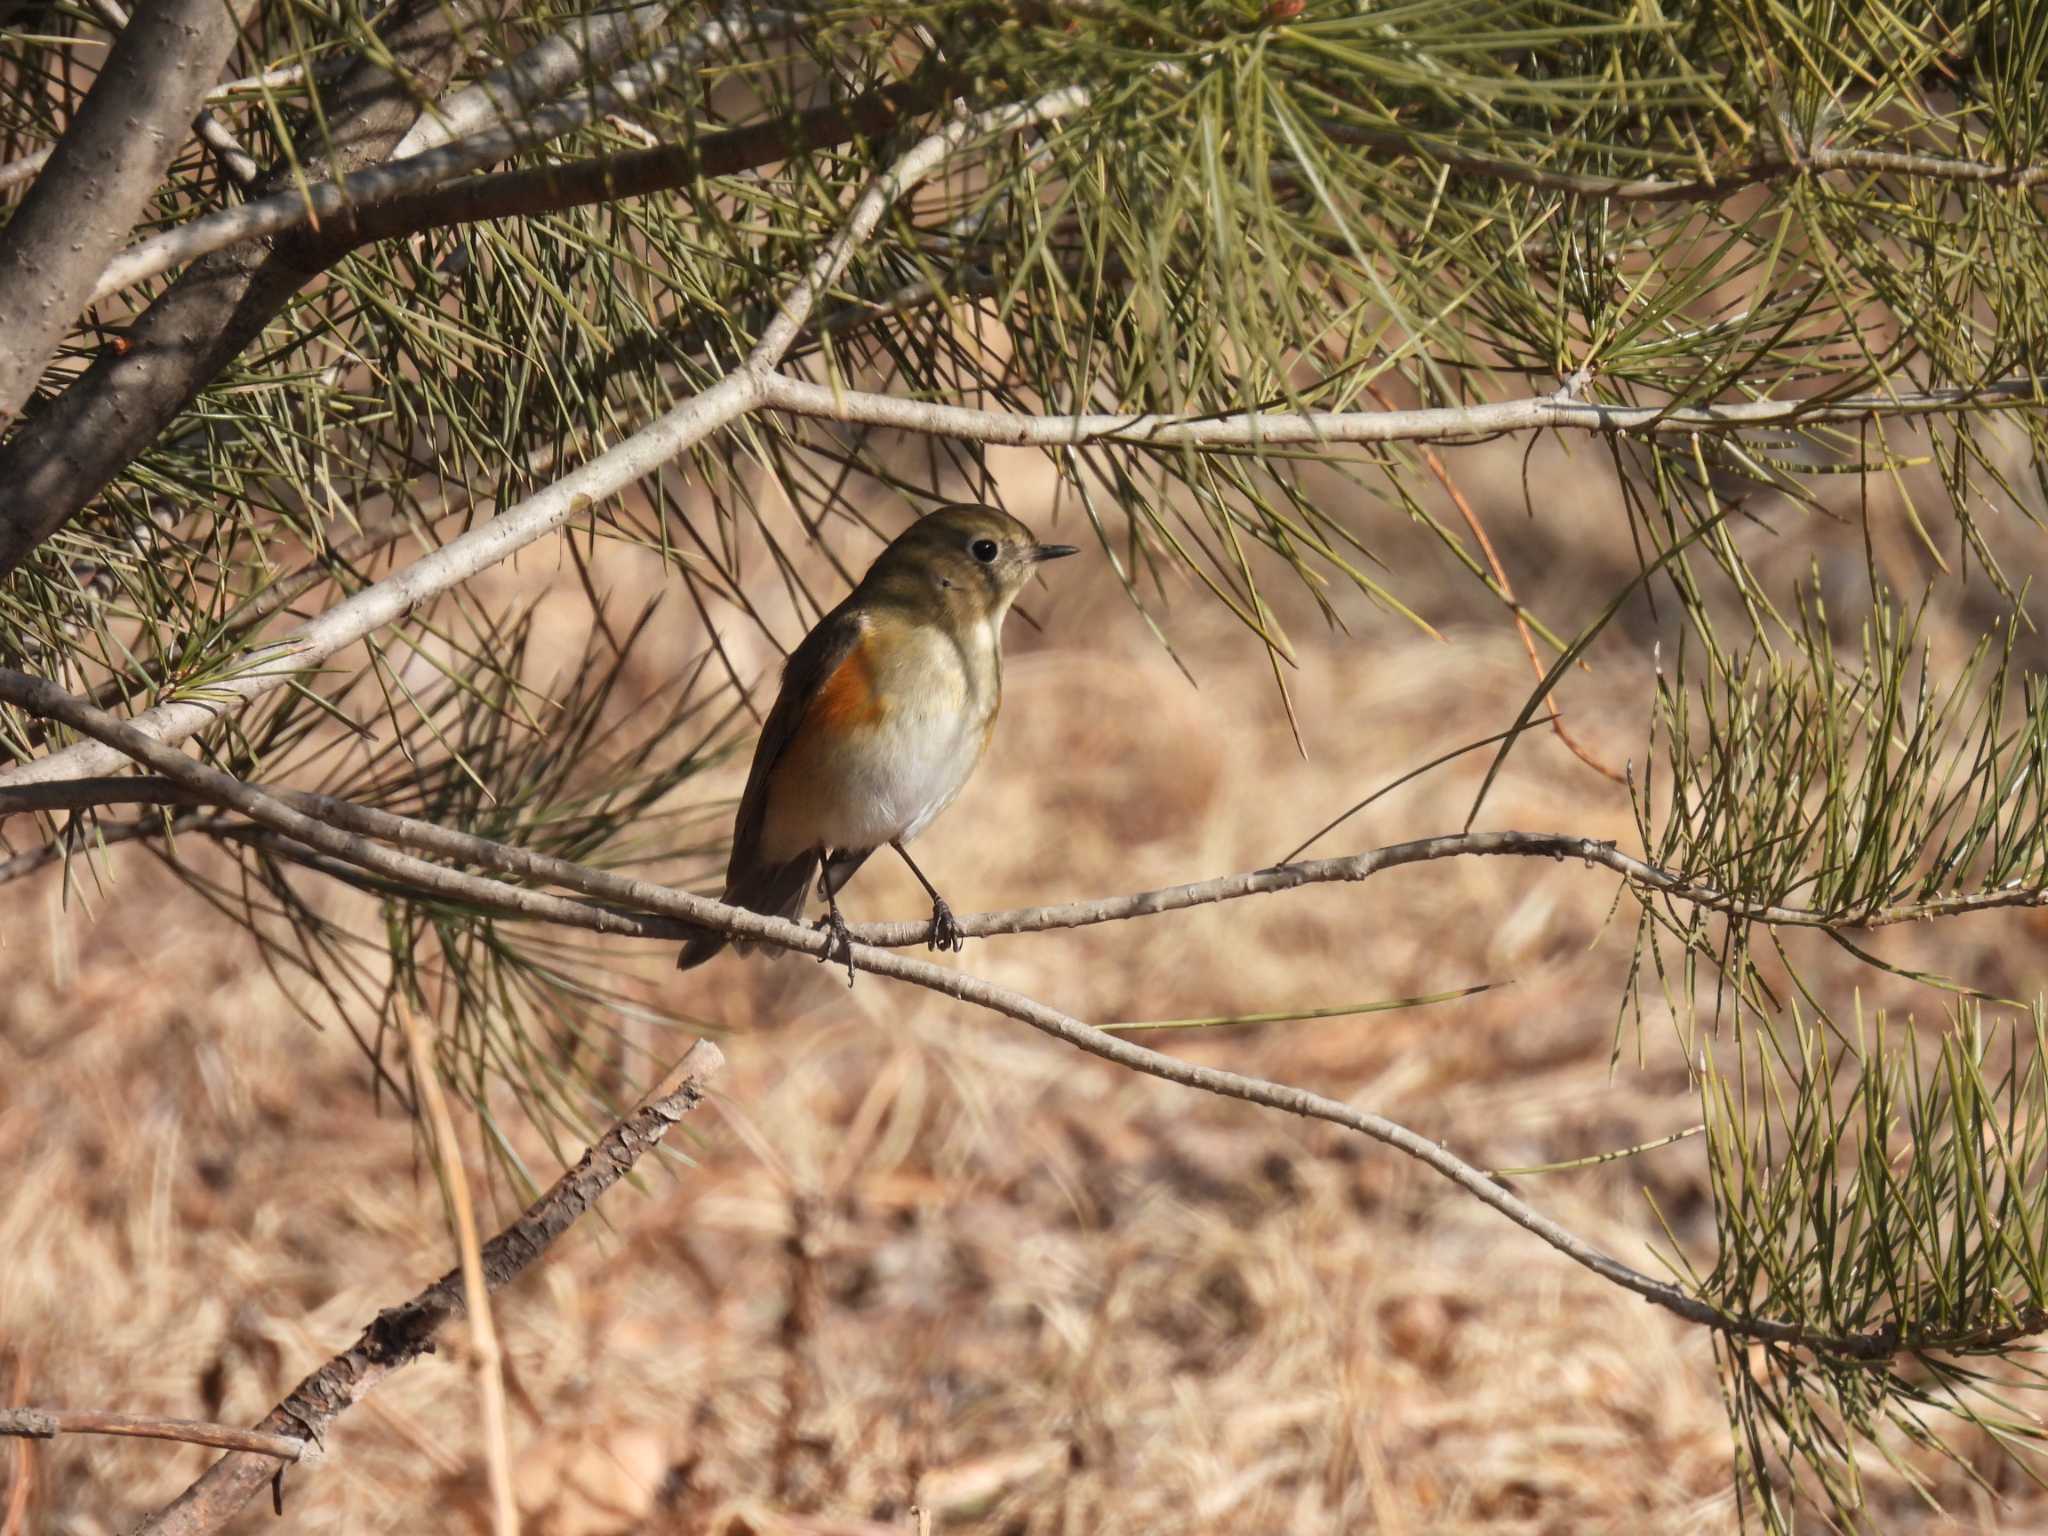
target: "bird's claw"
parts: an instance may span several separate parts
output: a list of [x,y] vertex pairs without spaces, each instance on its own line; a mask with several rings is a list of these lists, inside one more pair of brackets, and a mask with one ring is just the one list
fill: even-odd
[[848,926],[835,906],[814,925],[818,928],[827,931],[831,937],[819,957],[821,965],[837,959],[846,965],[849,989],[853,986],[855,973],[852,955],[852,938]]
[[948,903],[941,897],[934,901],[927,948],[942,952],[960,952],[964,947],[965,937]]

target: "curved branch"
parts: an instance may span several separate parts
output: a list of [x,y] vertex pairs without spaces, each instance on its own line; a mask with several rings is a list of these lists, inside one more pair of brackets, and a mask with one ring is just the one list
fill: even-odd
[[[1914,1338],[1890,1328],[1845,1334],[1727,1312],[1673,1284],[1642,1273],[1592,1246],[1442,1146],[1389,1119],[1295,1087],[1188,1062],[1136,1045],[1030,998],[963,972],[857,942],[842,952],[833,937],[815,928],[599,871],[576,870],[579,887],[647,893],[649,909],[676,916],[654,918],[597,908],[391,853],[151,740],[44,681],[0,669],[0,698],[87,732],[179,783],[234,807],[261,824],[331,856],[452,900],[512,910],[601,932],[669,937],[677,918],[749,940],[845,961],[855,969],[919,986],[1017,1020],[1105,1060],[1176,1083],[1351,1129],[1411,1156],[1585,1268],[1691,1322],[1758,1342],[1802,1348],[1852,1361],[1881,1364],[1903,1349],[1938,1350],[1978,1346],[1988,1334]],[[1493,851],[1583,857],[1598,863],[1615,850],[1597,840],[1481,833],[1502,843]],[[1339,859],[1210,881],[1213,901],[1306,883],[1298,872],[1354,863]],[[483,863],[481,840],[386,813],[329,801],[345,814],[418,828],[407,836],[419,846],[465,847]],[[528,851],[492,845],[487,859],[496,866],[559,871],[577,867]],[[1130,915],[1197,903],[1150,893],[1108,904],[1076,904],[1083,914],[1130,902]],[[2029,1313],[2006,1341],[2048,1329],[2048,1314]],[[1469,841],[1458,837],[1402,846],[1413,863],[1429,850]]]

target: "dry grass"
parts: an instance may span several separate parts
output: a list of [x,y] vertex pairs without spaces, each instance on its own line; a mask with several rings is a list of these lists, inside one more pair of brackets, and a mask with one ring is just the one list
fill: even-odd
[[[1595,1280],[1376,1145],[1131,1076],[940,999],[800,963],[735,960],[678,978],[666,953],[616,946],[622,976],[719,1026],[732,1062],[687,1166],[617,1195],[501,1302],[518,1494],[532,1532],[905,1531],[920,1500],[941,1532],[1460,1531],[1724,1532],[1734,1526],[1727,1433],[1706,1338]],[[251,1421],[375,1313],[448,1267],[453,1245],[409,1123],[373,1102],[354,1046],[294,1020],[240,938],[132,851],[113,889],[65,907],[50,880],[0,891],[10,984],[0,1005],[0,1383],[30,1401]],[[1296,756],[1261,657],[1203,601],[1176,603],[1176,636],[1203,687],[1189,689],[1106,578],[1065,566],[1030,604],[1044,633],[1013,623],[1008,705],[990,765],[920,851],[961,910],[1124,890],[1266,863],[1393,771],[1506,723],[1529,685],[1513,631],[1446,576],[1403,580],[1448,642],[1353,604],[1348,638],[1288,614],[1303,651],[1294,691],[1312,756]],[[1606,926],[1612,880],[1564,866],[1471,861],[1167,919],[971,946],[961,963],[1099,1022],[1339,1003],[1512,978],[1516,985],[1446,1008],[1166,1038],[1175,1050],[1309,1085],[1395,1116],[1492,1167],[1568,1158],[1676,1131],[1695,1117],[1667,1039],[1651,1034],[1647,1069],[1608,1070],[1629,925]],[[487,1519],[474,1399],[460,1330],[343,1421],[325,1462],[289,1479],[292,1530],[482,1529]],[[1550,522],[1522,522],[1515,458],[1453,461],[1489,516],[1526,599],[1552,611],[1632,563],[1592,464],[1565,477],[1597,490]],[[182,1487],[208,1457],[170,1446],[72,1439],[34,1450],[21,1531],[114,1532]],[[1521,1185],[1547,1208],[1630,1263],[1652,1265],[1646,1186],[1688,1241],[1712,1232],[1693,1144]],[[1487,812],[1487,824],[1629,836],[1620,796],[1548,737],[1529,741]],[[1647,619],[1567,691],[1576,730],[1611,761],[1640,753]],[[1333,850],[1456,828],[1480,770],[1469,760],[1385,801],[1329,842]],[[2034,1530],[2044,1511],[2009,1474],[2003,1510],[1944,1479],[1954,1526],[1879,1483],[1888,1528]],[[2037,985],[2015,920],[1942,930],[1944,969]],[[856,917],[921,911],[909,875],[878,859],[851,889]],[[1420,549],[1412,529],[1372,523],[1395,560]],[[505,595],[550,579],[533,563],[490,584]],[[550,621],[580,635],[573,581]],[[675,655],[696,644],[677,606]],[[1863,978],[1870,1002],[1904,995]]]

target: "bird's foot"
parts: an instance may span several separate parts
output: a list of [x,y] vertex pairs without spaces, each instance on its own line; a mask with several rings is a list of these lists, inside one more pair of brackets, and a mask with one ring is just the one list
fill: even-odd
[[927,943],[928,948],[942,952],[958,952],[964,948],[965,937],[948,903],[941,897],[934,900],[931,923]]
[[829,963],[836,959],[846,964],[848,987],[853,987],[855,973],[852,957],[852,937],[847,925],[834,903],[825,917],[820,918],[814,926],[828,932],[831,938],[819,957],[820,964]]

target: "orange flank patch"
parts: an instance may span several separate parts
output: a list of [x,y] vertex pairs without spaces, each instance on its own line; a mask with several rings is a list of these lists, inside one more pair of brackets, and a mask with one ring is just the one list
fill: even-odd
[[877,721],[882,714],[873,662],[868,653],[868,639],[864,634],[853,646],[846,657],[820,686],[805,715],[804,726],[829,733],[844,732]]

